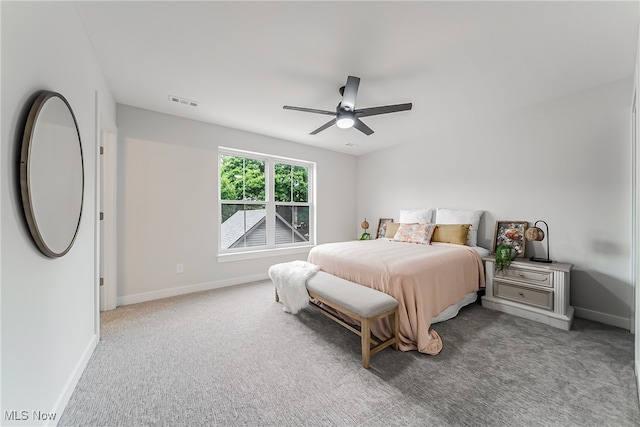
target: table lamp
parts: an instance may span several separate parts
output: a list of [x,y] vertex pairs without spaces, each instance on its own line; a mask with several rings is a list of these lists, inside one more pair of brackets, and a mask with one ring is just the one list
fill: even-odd
[[545,237],[545,232],[541,228],[537,227],[538,223],[543,223],[546,229],[547,245],[547,258],[530,257],[531,261],[547,263],[551,263],[553,262],[549,257],[549,234],[547,222],[539,220],[534,223],[534,227],[528,228],[525,233],[525,238],[530,241],[542,241]]
[[369,240],[370,238],[370,233],[367,232],[368,229],[370,225],[369,224],[365,218],[363,222],[361,223],[361,227],[364,231],[360,238],[360,240]]

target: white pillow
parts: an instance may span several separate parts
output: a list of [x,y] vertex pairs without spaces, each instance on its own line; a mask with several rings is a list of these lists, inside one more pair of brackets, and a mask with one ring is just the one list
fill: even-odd
[[417,223],[421,224],[432,223],[433,213],[434,209],[429,208],[427,209],[401,210],[400,212],[399,223]]
[[477,236],[480,219],[484,211],[480,210],[450,209],[444,208],[438,208],[436,214],[436,224],[471,224],[469,231],[467,242],[467,246],[477,246]]

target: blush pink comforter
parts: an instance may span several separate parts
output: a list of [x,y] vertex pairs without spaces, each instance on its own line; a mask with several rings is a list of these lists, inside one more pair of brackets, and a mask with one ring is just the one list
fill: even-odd
[[[386,293],[397,299],[399,303],[400,335],[400,349],[404,351],[415,350],[430,354],[438,354],[442,348],[442,340],[435,330],[430,330],[431,318],[439,314],[446,308],[462,299],[466,294],[476,291],[484,284],[484,271],[481,259],[475,250],[466,246],[443,243],[435,243],[426,245],[397,242],[386,239],[378,239],[369,241],[354,241],[325,244],[314,247],[309,254],[308,261],[319,266],[322,271]],[[373,323],[371,328],[374,335],[383,340],[391,336],[391,326],[388,318]]]

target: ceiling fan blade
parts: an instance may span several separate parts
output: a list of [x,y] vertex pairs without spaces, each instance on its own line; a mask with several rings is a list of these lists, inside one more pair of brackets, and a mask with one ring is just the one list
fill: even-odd
[[355,109],[355,105],[359,84],[360,78],[349,75],[343,92],[343,98],[340,104],[340,108],[352,111]]
[[282,107],[285,109],[313,113],[327,115],[336,115],[336,111],[331,111],[315,109],[308,108],[302,107],[288,106],[286,105]]
[[374,133],[374,131],[358,118],[356,117],[354,121],[354,123],[353,127],[359,130],[365,134],[370,135]]
[[314,135],[328,128],[336,123],[336,119],[335,118],[330,121],[326,123],[317,129],[311,132],[310,135]]
[[355,113],[357,117],[366,117],[370,116],[383,114],[403,111],[412,110],[412,103],[404,103],[406,104],[386,105],[388,106],[373,107],[356,110]]

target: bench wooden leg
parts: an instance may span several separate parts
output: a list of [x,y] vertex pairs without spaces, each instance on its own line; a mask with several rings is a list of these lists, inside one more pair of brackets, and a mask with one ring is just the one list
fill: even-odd
[[396,310],[393,317],[393,322],[394,326],[393,326],[395,341],[394,339],[394,343],[392,346],[394,350],[398,350],[399,348],[399,313],[397,309]]
[[[361,348],[362,366],[366,369],[370,369],[370,364],[371,356],[390,346],[397,350],[399,347],[399,315],[397,306],[379,314],[369,318],[364,318],[360,315],[352,311],[347,310],[338,304],[309,291],[309,296],[313,299],[312,304],[323,314],[361,337]],[[394,335],[382,342],[378,342],[371,334],[371,322],[376,321],[389,315],[393,334]],[[318,303],[322,303],[333,309],[346,315],[360,322],[360,328],[359,330],[350,325],[322,306]],[[276,300],[278,297],[276,290]]]
[[368,370],[370,366],[371,350],[371,340],[370,323],[369,319],[362,319],[361,324],[361,333],[362,355],[362,366]]

